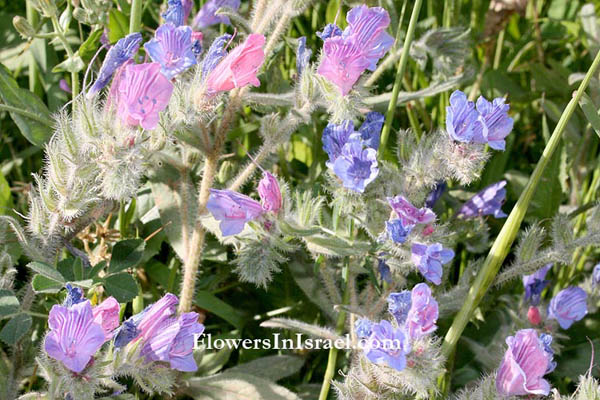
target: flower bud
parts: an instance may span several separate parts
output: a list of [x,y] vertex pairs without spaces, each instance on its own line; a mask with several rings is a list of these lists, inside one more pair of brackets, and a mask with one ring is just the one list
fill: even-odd
[[35,30],[31,25],[24,17],[20,16],[15,16],[13,19],[13,24],[15,28],[23,38],[27,39],[28,38],[33,38],[35,35]]
[[536,306],[530,306],[527,315],[529,321],[532,325],[536,326],[540,324],[541,322],[541,318],[539,310]]

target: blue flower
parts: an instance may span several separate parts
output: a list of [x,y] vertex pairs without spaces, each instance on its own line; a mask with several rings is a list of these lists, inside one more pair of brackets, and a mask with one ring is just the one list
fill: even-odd
[[139,50],[139,46],[142,40],[142,36],[139,32],[135,32],[128,35],[120,40],[109,50],[101,67],[97,79],[88,92],[86,97],[91,98],[103,88],[107,85],[116,70],[127,61],[134,57]]
[[554,352],[551,346],[552,341],[553,337],[549,334],[542,333],[539,337],[539,341],[542,346],[547,354],[548,360],[549,358],[549,363],[547,368],[546,373],[551,373],[556,367],[557,363],[553,360]]
[[171,79],[178,74],[186,70],[197,63],[196,56],[192,48],[192,29],[188,26],[182,26],[176,27],[172,24],[168,23],[159,27],[155,34],[155,38],[143,45],[152,60],[161,64],[161,71],[167,78]]
[[391,272],[390,268],[382,257],[378,261],[378,270],[382,280],[388,283],[388,284],[392,282]]
[[360,193],[364,192],[366,186],[376,178],[379,172],[377,160],[377,151],[371,148],[364,148],[361,142],[350,142],[345,144],[340,155],[333,164],[333,171],[342,181],[344,187]]
[[505,151],[505,137],[512,131],[514,122],[512,118],[508,116],[509,105],[505,103],[505,98],[497,98],[490,102],[481,95],[477,101],[476,107],[483,121],[483,137],[474,136],[475,142],[487,143],[492,149]]
[[342,30],[336,25],[331,23],[326,25],[322,32],[316,32],[316,34],[319,38],[323,40],[337,36],[341,36],[342,34]]
[[66,283],[65,287],[67,291],[67,295],[63,303],[63,307],[71,307],[71,306],[82,302],[86,300],[84,297],[82,289],[78,287],[74,287],[70,284]]
[[536,306],[540,303],[542,291],[550,284],[550,280],[545,280],[545,277],[548,271],[552,268],[553,264],[551,263],[541,268],[533,274],[528,275],[524,275],[522,279],[525,290],[525,300],[530,302],[532,306]]
[[345,120],[340,124],[329,123],[324,130],[322,135],[323,149],[328,155],[329,157],[328,167],[331,167],[337,158],[341,155],[343,147],[349,141],[350,137],[354,132],[354,127],[353,122],[349,120]]
[[114,344],[115,348],[119,348],[123,347],[133,340],[133,339],[137,337],[139,333],[136,324],[131,319],[127,319],[129,320],[124,321],[120,328],[115,332]]
[[227,52],[225,49],[226,44],[231,40],[232,36],[228,34],[224,34],[224,35],[217,37],[213,42],[209,48],[204,58],[202,65],[202,78],[206,79],[210,73],[219,63],[227,54]]
[[168,6],[166,12],[161,15],[165,21],[165,23],[171,23],[176,27],[180,26],[184,24],[184,15],[185,15],[183,6],[181,0],[168,0]]
[[406,355],[411,351],[409,341],[404,331],[400,328],[394,328],[389,321],[383,320],[378,323],[372,325],[372,331],[365,345],[364,350],[367,359],[376,364],[385,364],[401,372],[406,366]]
[[417,267],[422,275],[429,281],[437,285],[441,285],[441,279],[443,272],[442,265],[451,261],[454,256],[454,252],[450,249],[445,249],[441,244],[437,243],[429,245],[414,242],[412,246],[412,251],[411,260]]
[[578,287],[568,287],[568,288],[561,290],[550,302],[548,309],[548,319],[556,319],[561,327],[564,329],[568,329],[573,323],[582,319],[587,313],[587,295],[585,291]]
[[372,324],[373,324],[369,319],[365,318],[360,318],[355,322],[354,326],[356,334],[359,338],[364,339],[362,338],[367,338],[371,335],[372,329]]
[[432,209],[443,194],[447,188],[447,183],[443,181],[439,181],[436,185],[433,190],[429,193],[425,201],[425,207]]
[[302,75],[302,73],[306,67],[309,63],[312,55],[312,50],[306,48],[306,37],[302,37],[298,38],[298,44],[296,58],[296,63],[298,76]]
[[390,221],[386,221],[386,229],[388,236],[393,242],[398,243],[404,243],[412,230],[412,226],[404,226],[401,219],[395,219]]
[[387,299],[388,305],[388,310],[394,317],[399,325],[403,325],[405,322],[412,305],[412,296],[411,291],[406,290],[396,293],[390,293]]
[[450,105],[446,107],[446,130],[453,140],[469,143],[473,142],[475,138],[479,138],[483,139],[483,125],[479,118],[479,114],[475,108],[474,102],[468,101],[466,94],[461,91],[455,90],[450,97]]
[[592,275],[592,285],[594,289],[600,285],[600,264],[598,264],[594,267]]
[[381,113],[375,112],[369,112],[366,116],[365,120],[362,124],[358,132],[365,146],[378,150],[380,142],[380,133],[383,126],[384,121],[384,117]]
[[216,12],[221,8],[225,7],[230,8],[236,11],[240,8],[240,0],[208,0],[202,7],[194,19],[193,24],[198,29],[203,29],[213,25],[221,23],[229,25],[230,21],[228,17],[223,15],[217,15]]
[[506,198],[506,181],[503,180],[486,187],[475,195],[462,206],[457,215],[464,218],[474,218],[479,216],[492,215],[496,218],[503,218],[507,216],[502,210],[501,207]]

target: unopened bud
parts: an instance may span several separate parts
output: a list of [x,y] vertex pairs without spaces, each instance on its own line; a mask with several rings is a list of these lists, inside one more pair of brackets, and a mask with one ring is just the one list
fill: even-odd
[[31,25],[24,17],[20,16],[15,16],[13,19],[13,24],[15,28],[23,38],[31,38],[35,36],[35,30]]
[[541,322],[541,318],[539,310],[536,306],[530,306],[527,314],[529,322],[533,325],[536,326],[540,324]]

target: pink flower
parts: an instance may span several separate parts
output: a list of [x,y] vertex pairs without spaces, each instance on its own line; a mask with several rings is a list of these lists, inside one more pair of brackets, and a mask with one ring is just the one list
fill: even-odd
[[282,198],[278,182],[274,176],[268,172],[265,172],[263,177],[259,183],[258,188],[258,192],[261,199],[262,204],[262,208],[266,211],[271,211],[277,213],[281,209],[282,205]]
[[260,82],[256,76],[258,71],[264,60],[265,56],[263,49],[265,42],[265,37],[260,34],[250,34],[247,38],[245,42],[234,49],[226,56],[221,61],[209,74],[206,81],[207,89],[209,93],[215,93],[243,87],[248,85],[259,86]]
[[438,318],[438,303],[433,297],[430,289],[427,284],[423,283],[416,284],[411,292],[411,307],[408,313],[406,321],[406,327],[410,338],[414,340],[431,333],[437,329],[436,322]]
[[530,306],[528,310],[527,316],[530,323],[535,326],[539,325],[541,322],[541,316],[538,307],[534,306]]
[[120,118],[125,122],[131,125],[141,125],[142,128],[150,130],[155,128],[159,120],[159,113],[164,110],[167,106],[173,90],[173,86],[169,80],[160,72],[162,66],[158,63],[146,63],[144,64],[130,65],[126,66],[122,74],[119,78],[117,112]]
[[112,331],[119,326],[119,318],[120,306],[116,299],[111,296],[103,301],[101,304],[93,308],[93,319],[95,323],[101,325],[107,340],[112,339]]
[[550,385],[543,377],[547,372],[553,368],[552,355],[534,329],[524,329],[519,331],[513,336],[508,337],[506,341],[508,348],[505,354],[496,376],[496,388],[499,393],[506,396],[523,395],[548,395],[550,391]]
[[434,212],[430,209],[426,207],[418,208],[412,205],[405,197],[399,195],[394,197],[388,197],[387,199],[390,206],[402,221],[405,226],[414,226],[418,224],[429,224],[434,221],[436,217]]
[[220,228],[223,236],[236,235],[242,232],[246,223],[260,217],[264,212],[260,203],[247,196],[240,193],[228,190],[223,190],[211,189],[209,198],[206,207],[216,220],[220,221]]
[[318,68],[317,72],[335,84],[339,87],[343,95],[349,93],[353,86],[365,70],[370,64],[369,60],[363,57],[361,49],[352,41],[345,40],[342,36],[337,36],[326,40],[323,47],[323,52],[324,56],[321,63]]

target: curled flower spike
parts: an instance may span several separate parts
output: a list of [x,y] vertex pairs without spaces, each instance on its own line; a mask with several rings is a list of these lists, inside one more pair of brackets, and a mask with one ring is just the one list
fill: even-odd
[[312,51],[306,47],[306,37],[302,37],[298,38],[298,44],[296,56],[296,64],[298,76],[302,75],[302,73],[309,63],[312,55]]
[[496,218],[503,218],[507,216],[502,210],[501,207],[506,198],[506,182],[504,180],[493,184],[485,188],[470,199],[462,206],[457,215],[465,219],[474,218],[480,216],[492,215]]
[[171,79],[196,64],[196,55],[193,50],[192,29],[188,26],[176,26],[172,24],[168,23],[159,27],[155,34],[155,38],[146,43],[144,47],[151,59],[161,64],[161,71],[167,78]]
[[547,350],[545,342],[539,339],[536,330],[530,329],[524,329],[519,331],[513,336],[509,336],[506,340],[508,348],[501,363],[496,375],[496,388],[499,393],[504,396],[527,395],[548,395],[550,391],[550,385],[543,377],[553,365],[552,359],[553,355]]
[[271,211],[277,213],[281,209],[282,205],[282,197],[278,182],[274,176],[268,172],[265,172],[263,177],[259,183],[258,188],[258,192],[261,199],[262,205],[263,210],[267,211]]
[[[505,139],[512,131],[514,122],[512,118],[508,116],[509,105],[505,103],[505,98],[497,98],[490,102],[481,95],[476,104],[477,111],[479,112],[483,121],[483,141],[480,143],[487,143],[492,149],[505,151]],[[476,135],[475,139],[476,141],[479,139]]]
[[419,208],[412,205],[408,199],[401,195],[393,197],[388,197],[387,199],[390,206],[400,219],[405,227],[413,227],[419,224],[428,224],[435,221],[436,215],[431,209],[425,207]]
[[169,80],[160,72],[161,68],[160,63],[146,63],[148,64],[127,65],[119,82],[118,92],[118,101],[117,112],[123,121],[131,125],[140,125],[145,129],[151,130],[155,128],[159,120],[159,113],[166,108],[173,90],[173,86]]
[[428,280],[436,285],[440,285],[443,272],[442,265],[451,261],[454,256],[454,252],[452,250],[443,248],[442,244],[436,243],[429,245],[414,242],[412,246],[412,251],[411,260],[417,267],[422,275]]
[[412,300],[411,291],[405,290],[397,293],[390,293],[387,299],[388,305],[388,310],[394,317],[400,327],[405,324],[408,314],[412,304]]
[[93,312],[94,322],[100,325],[103,330],[107,340],[111,339],[113,335],[113,331],[119,326],[119,318],[120,306],[116,299],[111,296],[106,299],[100,304],[93,308]]
[[550,280],[545,280],[545,277],[548,271],[552,268],[553,264],[549,263],[537,271],[533,274],[529,275],[524,275],[522,279],[525,290],[525,300],[530,302],[531,305],[535,306],[539,305],[541,298],[541,294],[544,289],[550,284]]
[[358,142],[349,142],[344,146],[340,155],[333,164],[332,168],[335,174],[342,180],[343,186],[356,192],[363,193],[367,185],[373,181],[377,176],[379,172],[377,160],[377,151],[371,148],[363,148],[362,144]]
[[199,29],[203,29],[213,25],[221,23],[229,25],[230,21],[228,17],[223,15],[217,15],[216,12],[221,8],[225,7],[230,8],[236,11],[240,8],[240,0],[208,0],[202,7],[194,19],[193,25]]
[[401,372],[406,366],[406,356],[410,351],[410,344],[406,335],[401,328],[394,328],[387,320],[383,320],[378,323],[372,324],[371,328],[372,332],[366,342],[364,349],[365,354],[368,360],[377,364],[384,364]]
[[561,328],[566,329],[570,328],[573,323],[582,319],[587,313],[587,295],[585,291],[578,287],[568,287],[568,288],[561,290],[550,302],[548,309],[548,319],[556,319],[561,327]]
[[117,69],[127,61],[133,58],[138,51],[142,38],[141,34],[139,32],[135,32],[128,35],[117,42],[108,52],[100,70],[97,79],[88,92],[86,96],[90,99],[103,88],[107,85],[110,80]]
[[236,47],[219,62],[206,78],[207,93],[215,93],[243,87],[249,85],[260,86],[260,82],[257,77],[258,70],[263,63],[265,55],[263,49],[265,42],[265,37],[260,34],[250,34],[244,43]]
[[206,207],[216,220],[221,221],[220,228],[223,236],[235,235],[241,233],[246,223],[257,218],[263,214],[264,210],[260,203],[245,195],[233,191],[223,190],[211,189],[209,199]]
[[386,221],[386,231],[388,236],[393,242],[398,243],[403,243],[407,240],[408,236],[412,230],[412,226],[405,227],[401,219],[395,219],[390,221]]
[[167,8],[166,12],[161,15],[165,21],[165,24],[171,24],[176,27],[178,27],[184,24],[185,16],[185,11],[181,0],[168,0],[167,4]]
[[427,284],[423,283],[419,283],[412,288],[411,295],[411,305],[406,318],[406,329],[410,338],[413,340],[418,339],[431,333],[438,329],[436,324],[438,317],[438,302],[433,298],[431,290]]
[[62,362],[65,367],[74,372],[79,373],[83,371],[94,355],[98,351],[105,341],[105,334],[101,325],[95,322],[92,309],[91,303],[87,300],[68,307],[54,305],[50,312],[48,322],[50,330],[44,341],[44,350],[51,357]]

